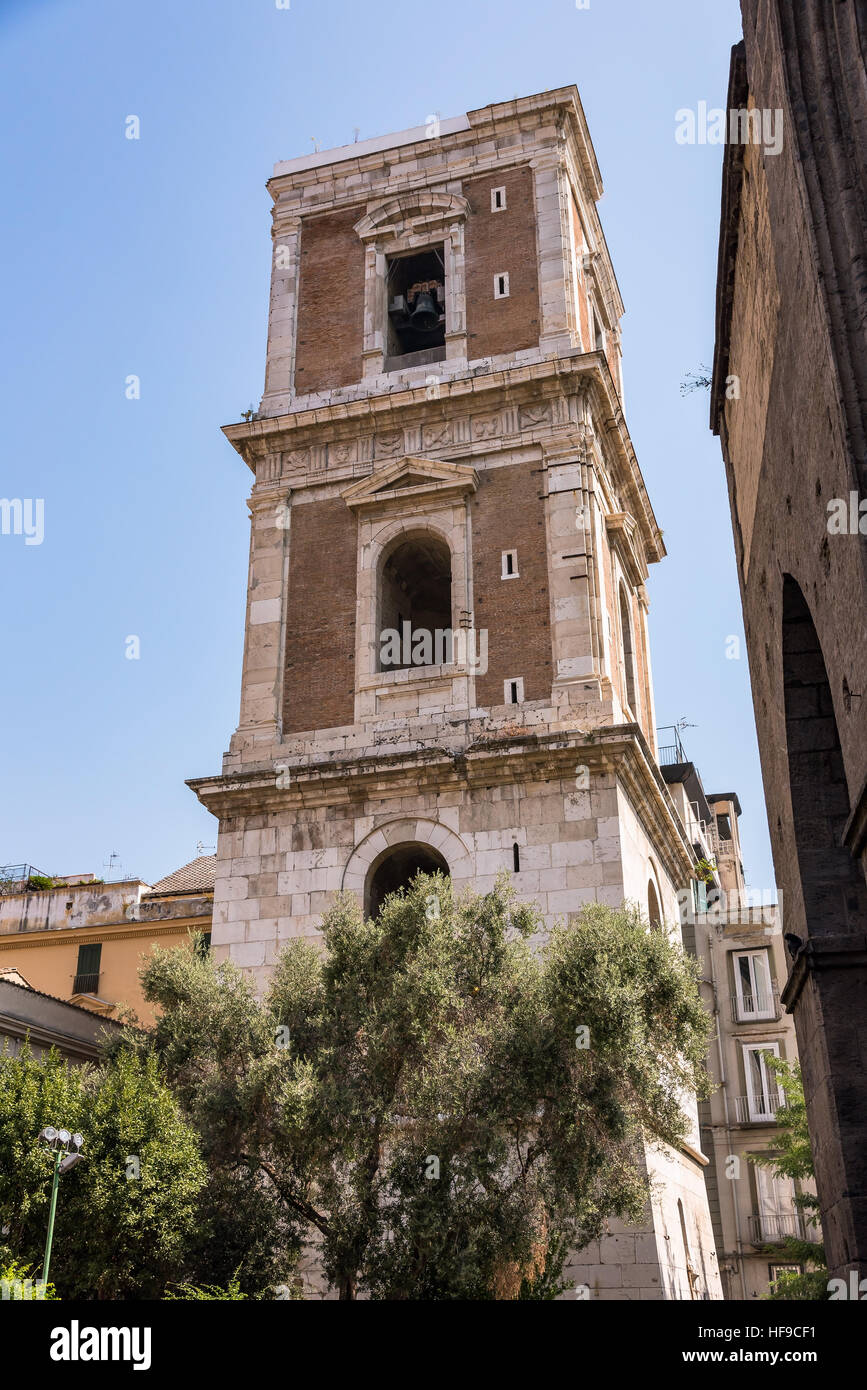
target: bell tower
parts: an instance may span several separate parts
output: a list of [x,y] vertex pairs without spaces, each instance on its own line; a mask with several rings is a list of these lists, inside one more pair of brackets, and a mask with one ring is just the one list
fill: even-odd
[[[212,947],[264,983],[282,943],[293,936],[315,936],[322,913],[340,889],[356,892],[368,912],[420,868],[436,867],[484,892],[504,868],[553,923],[592,901],[636,900],[676,932],[678,891],[690,881],[693,853],[657,766],[647,621],[647,569],[666,553],[625,424],[620,348],[621,301],[596,208],[602,184],[577,89],[569,87],[474,110],[453,119],[277,164],[268,186],[273,200],[273,253],[265,391],[255,416],[224,431],[252,472],[250,569],[240,720],[219,775],[190,782],[220,823]],[[624,1230],[605,1251],[577,1256],[572,1274],[598,1297],[720,1296],[697,1137],[691,1151],[647,1160],[667,1189],[643,1234]]]

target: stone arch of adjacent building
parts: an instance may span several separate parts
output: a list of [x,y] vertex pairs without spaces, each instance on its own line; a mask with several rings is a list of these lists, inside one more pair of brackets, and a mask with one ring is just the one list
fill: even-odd
[[808,935],[858,930],[867,918],[867,890],[860,868],[843,843],[843,832],[850,813],[850,799],[831,689],[821,645],[807,601],[794,577],[785,575],[783,589],[782,651],[789,781],[795,840]]
[[341,886],[343,890],[356,892],[367,907],[366,897],[372,876],[389,855],[414,849],[420,851],[427,849],[430,854],[419,858],[427,858],[432,868],[441,868],[443,863],[452,880],[459,885],[473,877],[473,864],[467,845],[459,835],[440,822],[414,818],[398,818],[373,830],[354,849],[345,867]]

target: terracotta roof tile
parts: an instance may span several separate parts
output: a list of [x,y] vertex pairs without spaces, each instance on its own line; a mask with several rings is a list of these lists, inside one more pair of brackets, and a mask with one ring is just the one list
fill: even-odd
[[173,872],[152,886],[150,894],[145,895],[201,892],[213,891],[215,879],[216,855],[198,857],[197,858]]

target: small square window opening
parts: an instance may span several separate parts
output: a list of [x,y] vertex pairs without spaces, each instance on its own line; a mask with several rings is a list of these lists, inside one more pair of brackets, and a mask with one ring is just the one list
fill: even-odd
[[501,272],[494,276],[494,297],[498,299],[508,297],[510,293],[509,286],[509,272]]
[[509,704],[518,704],[523,702],[524,698],[523,678],[512,678],[504,681],[504,703]]
[[508,550],[502,552],[502,559],[501,578],[506,579],[519,577],[518,569],[517,554],[517,550]]
[[502,186],[491,189],[491,211],[496,212],[506,209],[506,188]]

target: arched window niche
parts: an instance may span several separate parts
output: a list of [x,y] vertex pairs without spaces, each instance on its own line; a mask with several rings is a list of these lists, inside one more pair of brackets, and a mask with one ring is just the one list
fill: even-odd
[[651,929],[660,929],[663,924],[663,918],[662,911],[656,887],[651,877],[648,882],[648,919]]
[[379,672],[447,665],[454,660],[452,620],[452,573],[451,552],[445,539],[436,532],[422,530],[397,536],[381,555],[377,580],[376,668]]
[[622,653],[626,700],[633,715],[637,715],[635,651],[630,599],[624,583],[621,579],[619,586],[619,603]]

